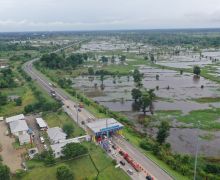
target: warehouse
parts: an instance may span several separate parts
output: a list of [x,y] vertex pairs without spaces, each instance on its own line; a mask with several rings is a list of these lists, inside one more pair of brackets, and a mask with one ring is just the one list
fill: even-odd
[[102,140],[104,136],[109,137],[116,133],[119,134],[121,134],[124,126],[120,123],[114,119],[112,118],[106,118],[104,119],[99,119],[94,122],[88,123],[87,126],[88,131],[91,136],[93,141],[100,141]]

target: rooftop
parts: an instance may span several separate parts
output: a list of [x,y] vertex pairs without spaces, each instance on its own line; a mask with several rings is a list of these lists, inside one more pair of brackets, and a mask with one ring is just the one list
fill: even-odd
[[25,120],[16,120],[18,121],[13,121],[9,123],[10,128],[11,132],[11,133],[15,133],[21,131],[28,131],[28,129],[29,129]]
[[6,118],[6,123],[10,123],[11,122],[25,119],[25,116],[22,114],[20,114],[18,115]]
[[40,128],[44,128],[48,127],[45,121],[41,118],[36,118],[37,124],[38,124]]
[[54,128],[49,128],[47,131],[49,138],[54,141],[59,141],[61,139],[65,139],[67,135],[68,134],[64,133],[62,129],[58,127],[52,127]]
[[94,133],[97,133],[106,131],[111,130],[115,128],[123,128],[123,125],[114,119],[112,118],[107,118],[103,119],[98,119],[97,121],[93,122],[87,124],[87,127],[91,129]]

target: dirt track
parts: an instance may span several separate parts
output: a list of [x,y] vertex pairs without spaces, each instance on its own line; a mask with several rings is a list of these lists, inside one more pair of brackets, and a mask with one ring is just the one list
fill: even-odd
[[22,163],[21,155],[25,150],[23,149],[15,150],[12,145],[12,144],[15,140],[15,139],[5,135],[5,133],[7,130],[7,128],[5,122],[0,122],[0,143],[2,146],[2,151],[0,153],[3,159],[3,163],[7,165],[10,168],[11,172],[15,172],[17,169],[21,169],[21,161]]

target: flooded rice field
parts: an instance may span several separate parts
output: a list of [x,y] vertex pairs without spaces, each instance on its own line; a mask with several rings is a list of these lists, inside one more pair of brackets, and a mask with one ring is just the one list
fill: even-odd
[[[153,104],[154,108],[154,111],[162,110],[163,111],[177,110],[181,111],[183,115],[187,114],[191,111],[196,110],[210,109],[214,107],[220,107],[220,103],[199,103],[195,101],[195,99],[209,97],[215,98],[216,97],[220,97],[220,86],[216,83],[203,78],[202,77],[198,78],[189,73],[180,74],[180,72],[144,66],[139,66],[139,70],[144,74],[143,87],[147,89],[155,89],[155,93],[158,98]],[[105,76],[104,85],[104,89],[100,89],[101,83],[99,76],[81,76],[73,79],[73,86],[81,90],[89,97],[103,105],[114,111],[122,112],[134,121],[137,129],[143,132],[143,126],[138,124],[138,115],[142,115],[142,112],[137,112],[133,111],[132,104],[131,90],[135,87],[132,76],[125,76],[119,77]],[[193,153],[194,147],[194,133],[195,129],[189,124],[179,123],[179,126],[171,129],[168,141],[171,145],[174,151],[186,153]],[[219,130],[208,142],[201,140],[201,152],[208,156],[220,154],[220,150],[215,143],[220,141]],[[170,121],[173,127],[178,124],[174,119]],[[160,76],[156,80],[156,75]],[[187,127],[189,128],[180,128],[183,126]],[[211,149],[210,151],[205,148],[211,146],[207,149]],[[203,131],[204,134],[209,132]]]
[[[200,56],[196,54],[197,55],[182,55],[176,56],[166,57],[161,60],[157,62],[157,64],[170,67],[179,68],[191,68],[196,65],[200,65],[198,66],[203,67],[210,64],[213,64],[213,61],[209,58],[207,57],[206,59],[205,57],[200,59]],[[212,57],[211,55],[210,57]]]

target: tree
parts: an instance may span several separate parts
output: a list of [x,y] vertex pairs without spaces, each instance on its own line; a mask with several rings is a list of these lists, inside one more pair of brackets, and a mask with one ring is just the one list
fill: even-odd
[[74,178],[73,174],[68,166],[64,165],[63,165],[59,167],[58,166],[56,174],[57,180],[73,180]]
[[0,91],[0,106],[7,104],[7,97],[4,93],[3,95]]
[[9,180],[10,178],[10,169],[6,166],[0,163],[0,180]]
[[55,163],[55,157],[52,150],[46,151],[47,150],[43,151],[40,155],[40,159],[47,165],[51,165]]
[[91,67],[89,67],[88,70],[89,75],[94,75],[94,73],[95,73],[93,68]]
[[193,69],[193,73],[197,75],[198,77],[200,75],[201,71],[201,70],[199,66],[194,66]]
[[133,101],[137,102],[138,99],[142,96],[142,92],[138,89],[134,88],[134,90],[133,88],[131,94],[133,99],[135,100]]
[[101,59],[102,63],[107,63],[108,62],[108,58],[106,56],[102,56]]
[[146,112],[146,108],[149,107],[152,101],[152,100],[148,92],[144,92],[143,94],[142,92],[142,95],[140,99],[140,103],[142,110],[144,113],[145,116]]
[[153,54],[151,52],[150,55],[150,59],[153,64],[155,60],[155,59]]
[[159,127],[159,129],[157,135],[157,141],[159,144],[163,144],[168,136],[169,136],[169,131],[170,127],[168,122],[166,121],[162,121]]
[[105,75],[104,72],[101,72],[100,76],[101,84],[101,89],[104,89],[104,79]]
[[121,63],[123,64],[126,60],[126,56],[124,55],[123,54],[120,58]]
[[22,104],[22,100],[20,96],[19,98],[18,98],[15,100],[16,106],[21,106]]
[[63,126],[63,130],[67,135],[69,138],[71,135],[74,131],[74,127],[72,123],[65,123]]
[[140,88],[142,85],[143,73],[142,75],[138,69],[135,69],[133,73],[133,78],[136,85],[136,86]]
[[87,153],[88,153],[88,149],[84,146],[78,143],[70,143],[66,144],[63,148],[62,153],[63,154],[65,159],[70,159],[78,156],[83,155]]

